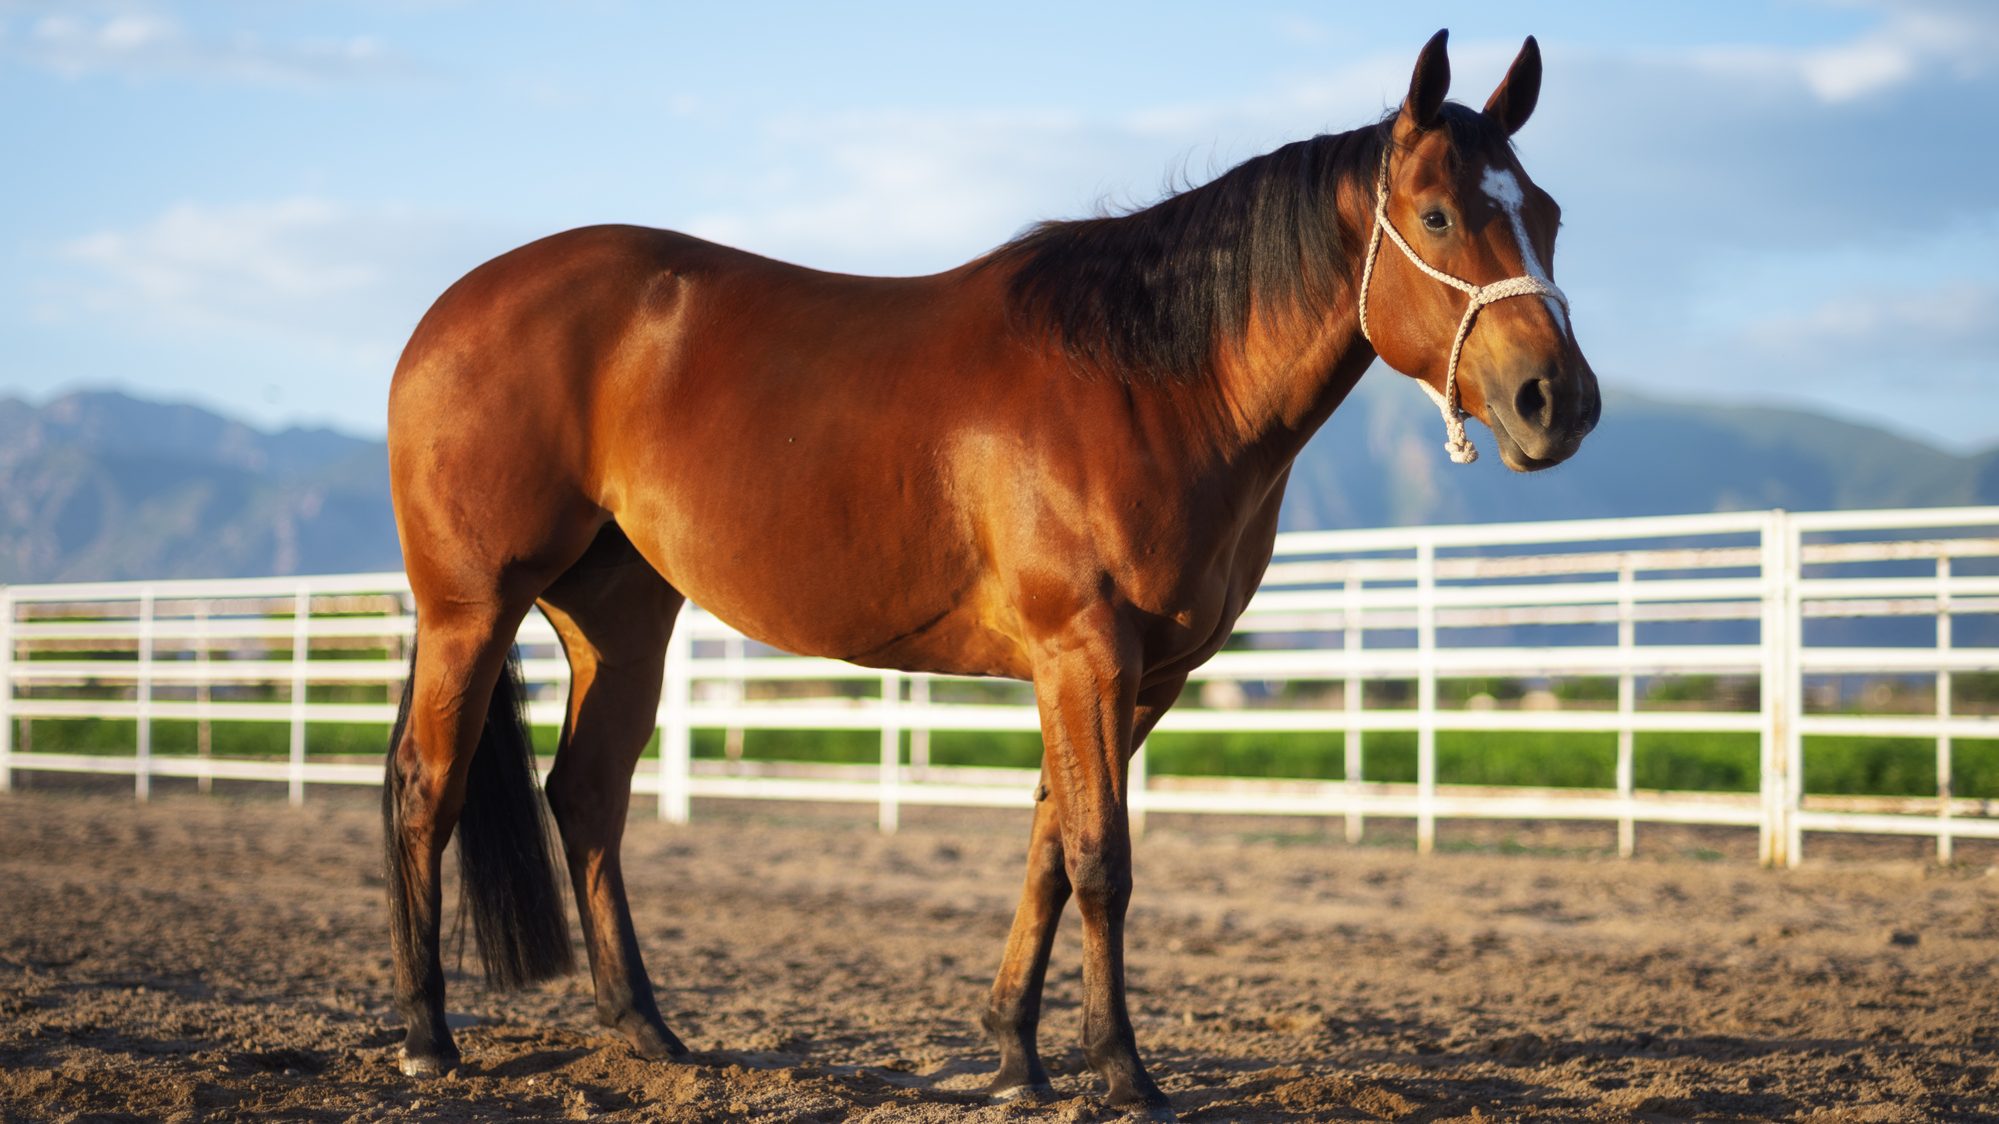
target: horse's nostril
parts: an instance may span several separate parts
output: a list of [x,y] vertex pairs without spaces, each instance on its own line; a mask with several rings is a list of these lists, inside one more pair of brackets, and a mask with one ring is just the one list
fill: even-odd
[[1532,379],[1523,384],[1516,393],[1515,406],[1517,416],[1524,420],[1546,426],[1550,419],[1545,416],[1549,410],[1549,398],[1545,389],[1546,379]]

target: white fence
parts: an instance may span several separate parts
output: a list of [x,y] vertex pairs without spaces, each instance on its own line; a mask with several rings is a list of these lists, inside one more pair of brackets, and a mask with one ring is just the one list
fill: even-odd
[[[1999,508],[1793,514],[1785,512],[1286,534],[1229,647],[1199,671],[1159,732],[1264,733],[1293,746],[1339,747],[1339,779],[1267,781],[1148,776],[1144,750],[1133,760],[1132,811],[1339,817],[1356,840],[1370,817],[1414,819],[1419,848],[1430,850],[1440,818],[1597,819],[1616,824],[1620,851],[1630,854],[1639,822],[1756,826],[1766,863],[1796,864],[1805,830],[1932,835],[1946,861],[1954,838],[1999,838],[1995,809],[1952,793],[1954,752],[1964,739],[1999,739],[1991,706],[1999,645]],[[281,781],[300,802],[309,783],[379,783],[381,756],[308,753],[309,735],[332,724],[392,722],[413,623],[401,574],[0,587],[0,790],[25,770],[129,774],[143,800],[157,777]],[[669,820],[685,821],[695,796],[876,803],[886,831],[906,804],[1026,806],[1034,771],[931,763],[932,734],[1039,730],[1026,689],[882,671],[773,653],[690,608],[670,644],[657,757],[634,781]],[[1616,742],[1612,785],[1599,789],[1498,789],[1440,782],[1438,739],[1566,730]],[[1806,738],[1827,735],[1926,739],[1935,743],[1935,797],[1835,798],[1806,795]],[[1719,734],[1758,746],[1754,794],[1639,789],[1638,744]],[[881,739],[878,765],[809,766],[695,756],[696,731],[724,731],[732,748],[746,731],[871,731]],[[560,724],[568,672],[547,623],[534,615],[520,632],[534,723]],[[1368,779],[1367,735],[1396,731],[1415,736],[1414,783]],[[289,754],[217,753],[212,740],[225,723],[282,723]],[[77,744],[81,720],[115,719],[130,752]],[[1861,683],[1896,713],[1854,713],[1853,683]],[[1581,699],[1528,686],[1597,687]]]

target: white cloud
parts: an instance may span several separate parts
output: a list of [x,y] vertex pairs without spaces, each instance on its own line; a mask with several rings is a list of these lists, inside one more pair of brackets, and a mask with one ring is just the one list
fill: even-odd
[[64,11],[43,16],[0,42],[9,54],[72,79],[106,73],[135,78],[174,76],[265,84],[303,85],[408,72],[410,66],[370,36],[274,43],[246,30],[224,37],[198,35],[172,17],[143,9],[91,15]]
[[247,306],[264,302],[333,297],[365,287],[380,278],[379,266],[336,253],[326,237],[349,217],[336,205],[323,199],[299,198],[276,203],[213,207],[185,203],[173,206],[147,226],[133,231],[100,231],[71,241],[61,251],[68,259],[97,268],[107,282],[158,308]]
[[1777,316],[1762,320],[1747,335],[1762,347],[1787,350],[1808,342],[1838,347],[1919,340],[1953,346],[1974,344],[1988,350],[1999,341],[1999,288],[1969,282],[1958,282],[1918,291],[1879,291],[1846,293],[1826,301],[1802,315]]
[[1746,361],[1780,379],[1800,383],[1822,380],[1851,387],[1877,386],[1884,374],[1894,373],[1898,382],[1941,390],[1962,389],[1983,393],[1989,385],[1991,356],[1999,352],[1999,285],[1966,281],[1948,281],[1916,289],[1858,289],[1836,294],[1801,312],[1759,318],[1739,333]]
[[86,233],[52,249],[49,271],[31,293],[35,318],[47,329],[102,333],[157,353],[157,360],[115,374],[120,383],[151,393],[195,398],[267,423],[330,422],[363,432],[379,430],[388,381],[400,350],[423,311],[450,283],[481,261],[526,239],[522,234],[403,206],[357,205],[314,196],[269,201],[174,204],[141,224]]
[[734,199],[696,215],[687,228],[697,235],[822,267],[893,272],[946,268],[1004,240],[1038,214],[1074,206],[1064,197],[1102,173],[1104,151],[1120,142],[1110,131],[1064,114],[884,112],[789,118],[766,125],[767,170],[758,182],[738,186]]
[[1882,10],[1879,24],[1849,42],[1789,49],[1716,47],[1694,52],[1695,65],[1725,77],[1772,79],[1800,84],[1823,103],[1834,104],[1878,95],[1940,70],[1959,78],[1975,77],[1985,72],[1999,56],[1999,13],[1993,7],[1933,0],[1892,0],[1871,6]]
[[94,231],[60,245],[56,257],[70,268],[41,294],[46,317],[61,318],[112,313],[174,332],[216,336],[263,336],[376,359],[395,350],[426,304],[457,275],[507,244],[503,237],[404,207],[359,207],[320,198],[302,198],[230,204],[178,203],[138,227]]

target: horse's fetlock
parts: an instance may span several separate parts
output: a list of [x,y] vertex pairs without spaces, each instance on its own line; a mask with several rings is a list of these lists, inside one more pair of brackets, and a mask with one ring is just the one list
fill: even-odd
[[1109,1033],[1086,1034],[1083,1044],[1083,1051],[1085,1062],[1090,1068],[1099,1072],[1104,1072],[1117,1065],[1123,1058],[1116,1035]]
[[1031,1009],[1023,996],[1009,1001],[989,1003],[981,1014],[980,1023],[987,1032],[1002,1040],[1020,1037],[1031,1030],[1037,1020],[1037,1015]]

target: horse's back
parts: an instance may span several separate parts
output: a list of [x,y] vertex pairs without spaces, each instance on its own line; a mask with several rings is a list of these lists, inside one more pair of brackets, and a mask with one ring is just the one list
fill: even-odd
[[398,364],[390,407],[407,384],[428,383],[456,375],[490,380],[502,369],[532,369],[545,363],[568,368],[572,378],[589,375],[632,347],[674,341],[691,350],[739,349],[717,360],[742,359],[755,346],[794,349],[816,343],[908,348],[915,340],[908,313],[937,311],[971,269],[932,277],[873,277],[812,270],[670,230],[628,225],[599,225],[554,234],[504,253],[473,269],[443,293],[419,323]]

